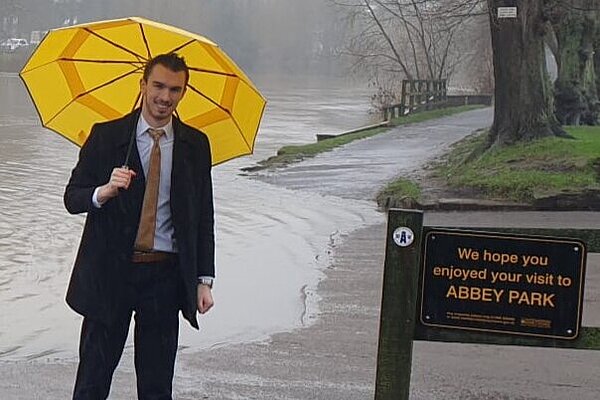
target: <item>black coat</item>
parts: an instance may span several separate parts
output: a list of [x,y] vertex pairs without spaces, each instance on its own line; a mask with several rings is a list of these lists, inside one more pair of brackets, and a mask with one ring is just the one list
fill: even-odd
[[[95,188],[108,182],[113,168],[123,165],[132,134],[140,114],[138,110],[122,118],[94,125],[87,141],[81,149],[78,162],[73,170],[64,195],[64,204],[71,214],[88,213],[67,294],[67,303],[77,312],[84,316],[110,323],[124,294],[124,284],[135,242],[145,187],[144,174],[134,139],[129,165],[137,174],[129,188],[107,202],[100,208],[93,207],[92,196]],[[185,299],[182,309],[183,315],[194,327],[199,328],[196,317],[197,303],[197,276],[214,276],[214,228],[210,146],[207,138],[204,134],[173,117],[174,139],[170,206],[179,255],[179,269],[185,289]]]

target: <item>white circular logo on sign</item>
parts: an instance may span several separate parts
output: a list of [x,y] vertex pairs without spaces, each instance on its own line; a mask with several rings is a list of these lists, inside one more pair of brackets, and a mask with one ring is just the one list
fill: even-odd
[[401,247],[406,247],[412,244],[414,240],[414,233],[410,228],[406,227],[398,227],[393,233],[393,239],[396,244]]

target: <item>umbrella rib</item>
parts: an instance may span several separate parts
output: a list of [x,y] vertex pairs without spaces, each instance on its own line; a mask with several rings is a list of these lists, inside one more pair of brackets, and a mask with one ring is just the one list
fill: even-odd
[[141,96],[141,92],[138,92],[137,96],[136,97],[134,102],[133,103],[132,111],[135,110],[136,107]]
[[[249,150],[252,150],[252,145],[251,145],[243,134],[241,134],[241,136],[242,138]],[[242,133],[242,129],[241,128],[233,116],[232,115],[231,120],[235,125],[237,129],[240,133]]]
[[202,73],[205,73],[214,75],[218,75],[230,77],[234,77],[239,79],[243,82],[246,83],[251,90],[261,97],[263,97],[260,93],[254,86],[254,85],[248,82],[240,76],[234,73],[230,73],[211,70],[204,69],[195,67],[189,67],[187,68],[191,71]]
[[147,57],[148,61],[151,57],[151,54],[147,38],[146,37],[145,31],[144,27],[142,23],[138,23],[139,29],[140,27],[140,32],[145,46],[147,53]]
[[58,111],[56,112],[54,116],[49,119],[48,120],[45,125],[48,125],[59,115],[68,107],[78,100],[80,98],[85,95],[87,95],[96,91],[117,81],[135,73],[142,68],[137,68],[136,70],[128,72],[124,74],[93,88],[79,94],[66,104]]
[[[231,112],[220,105],[202,93],[192,85],[188,84],[187,86],[191,88],[192,92],[193,91],[210,102],[218,108],[225,112],[225,113],[229,115],[230,119],[235,125],[239,132],[243,132],[239,125],[235,119],[231,114]],[[250,149],[252,148],[251,146],[246,139],[243,134],[241,135],[247,147]]]
[[133,51],[103,36],[88,28],[85,28],[86,31],[92,35],[114,46],[115,47],[120,49],[136,57],[141,61],[142,60],[147,60],[147,59]]
[[[192,71],[211,74],[220,75],[225,76],[234,77],[238,76],[235,73],[218,71],[205,69],[194,67],[188,66],[188,69]],[[193,39],[171,50],[170,52],[174,53],[183,48],[196,42],[197,40]]]
[[107,63],[116,64],[128,64],[132,66],[137,68],[136,63],[132,61],[118,60],[99,60],[87,59],[69,58],[61,57],[51,62],[58,61],[80,62],[85,63],[90,63],[109,64]]
[[191,40],[171,50],[170,53],[174,53],[183,48],[196,42],[196,40],[194,39]]
[[225,112],[231,116],[230,112],[223,107],[218,103],[211,99],[205,95],[199,90],[197,89],[192,85],[188,83],[187,86],[193,91],[210,102],[217,107]]
[[130,75],[137,73],[141,68],[142,67],[137,67],[136,69],[128,72],[112,79],[103,83],[102,84],[91,89],[86,91],[86,92],[81,93],[73,99],[73,101],[78,99],[79,98],[84,95],[89,94],[113,83]]
[[88,63],[109,64],[109,63],[116,64],[129,64],[138,69],[141,67],[136,66],[135,62],[128,61],[114,60],[93,60],[69,58],[62,57],[60,58],[54,59],[47,62],[39,65],[25,72],[26,73],[33,71],[59,61],[78,62]]
[[217,71],[205,69],[194,67],[189,67],[187,68],[191,71],[210,74],[226,76],[231,77],[237,77],[236,73],[232,73]]

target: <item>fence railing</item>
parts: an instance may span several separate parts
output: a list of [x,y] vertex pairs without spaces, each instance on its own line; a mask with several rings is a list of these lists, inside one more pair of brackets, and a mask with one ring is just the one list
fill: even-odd
[[401,100],[400,103],[395,104],[385,107],[383,111],[383,116],[385,120],[400,117],[414,112],[436,108],[445,103],[447,98],[447,82],[444,78],[443,80],[402,80]]

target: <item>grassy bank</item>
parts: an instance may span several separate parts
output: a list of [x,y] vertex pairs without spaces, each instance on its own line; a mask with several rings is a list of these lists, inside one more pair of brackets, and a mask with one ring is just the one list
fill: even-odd
[[451,115],[483,107],[478,105],[472,105],[470,106],[452,107],[430,111],[426,111],[398,118],[393,119],[388,127],[380,127],[338,136],[313,143],[305,145],[284,146],[278,150],[277,155],[259,162],[257,166],[246,169],[248,170],[257,170],[271,168],[283,167],[291,163],[297,162],[303,159],[313,157],[318,154],[346,144],[356,140],[362,139],[376,135],[396,126],[416,123]]
[[[565,127],[575,140],[554,137],[483,152],[487,131],[476,133],[455,144],[448,154],[432,166],[431,179],[436,179],[452,189],[472,192],[476,196],[490,199],[532,202],[536,199],[563,193],[579,193],[600,188],[600,127]],[[402,179],[389,184],[378,196],[378,203],[383,204],[386,200],[409,198],[409,202],[422,200],[419,185]]]

